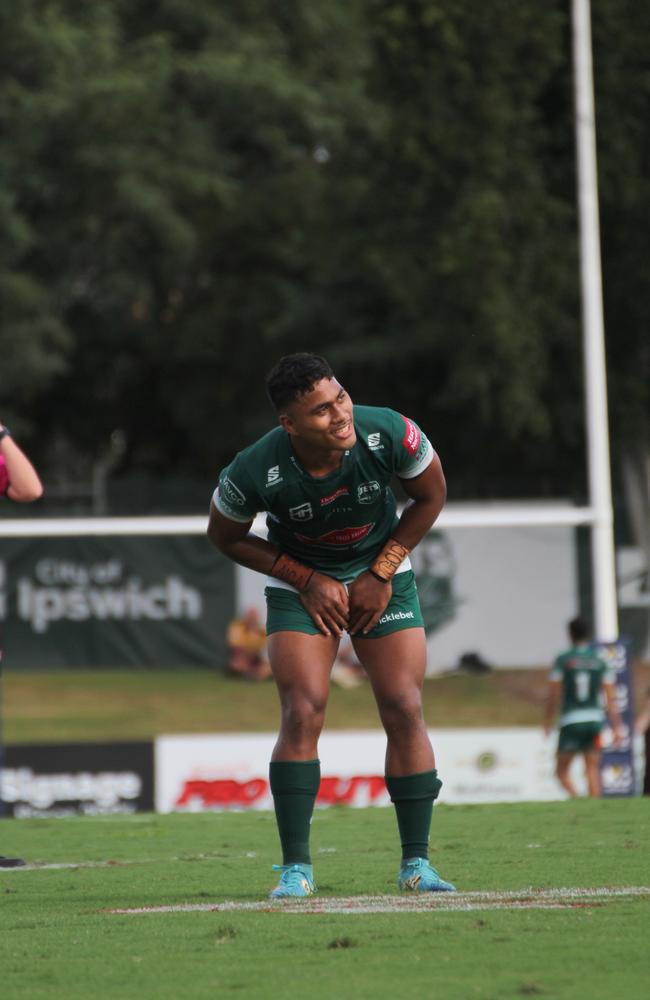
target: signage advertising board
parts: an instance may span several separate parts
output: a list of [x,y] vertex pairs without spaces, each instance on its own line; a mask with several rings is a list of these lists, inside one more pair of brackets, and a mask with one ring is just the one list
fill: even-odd
[[5,816],[20,818],[50,818],[86,815],[130,814],[139,811],[152,811],[154,802],[153,744],[148,742],[105,744],[87,743],[28,745],[8,745],[4,752],[4,765],[0,774],[0,795]]

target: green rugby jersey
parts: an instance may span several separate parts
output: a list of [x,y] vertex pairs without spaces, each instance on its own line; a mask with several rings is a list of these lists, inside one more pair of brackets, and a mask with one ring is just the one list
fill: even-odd
[[605,661],[591,644],[576,645],[558,656],[550,675],[550,680],[562,681],[562,708],[559,726],[591,721],[604,721],[605,715],[601,702],[602,684],[614,682],[614,675]]
[[[404,479],[414,478],[430,465],[434,454],[431,444],[413,421],[388,408],[353,406],[353,416],[357,440],[352,448],[344,452],[339,469],[321,478],[313,477],[303,469],[292,447],[290,437],[280,425],[242,452],[221,473],[213,499],[218,510],[226,517],[242,523],[250,522],[258,512],[267,512],[268,539],[283,551],[316,570],[345,582],[352,580],[371,565],[397,524],[396,501],[389,484],[394,475]],[[406,559],[400,570],[411,568]],[[288,586],[274,580],[273,586]]]

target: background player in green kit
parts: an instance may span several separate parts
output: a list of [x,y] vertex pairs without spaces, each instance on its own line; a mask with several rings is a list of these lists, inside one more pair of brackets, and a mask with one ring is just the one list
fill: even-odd
[[[427,438],[411,420],[385,408],[355,406],[323,358],[302,352],[283,358],[266,379],[268,392],[281,424],[243,452],[222,472],[210,507],[209,537],[220,550],[236,562],[267,575],[269,656],[281,703],[282,723],[270,766],[270,780],[283,855],[280,881],[271,896],[308,896],[315,890],[309,843],[310,822],[320,781],[318,747],[328,696],[331,670],[342,634],[347,631],[370,680],[387,737],[386,784],[396,810],[402,848],[398,886],[411,891],[453,891],[428,863],[428,843],[433,804],[441,786],[422,713],[421,694],[426,664],[425,634],[408,553],[431,528],[444,504],[446,487],[440,462]],[[410,500],[399,519],[389,483],[397,475]],[[267,511],[268,541],[249,532],[256,513]]]
[[588,627],[581,618],[575,618],[567,625],[572,646],[559,655],[550,674],[544,731],[549,735],[559,709],[560,713],[556,772],[558,779],[570,796],[576,797],[577,792],[569,773],[574,757],[580,752],[584,757],[589,796],[598,797],[601,793],[600,768],[601,746],[600,736],[605,720],[605,712],[602,706],[602,698],[604,694],[615,743],[622,740],[621,720],[616,702],[614,676],[608,665],[591,642]]

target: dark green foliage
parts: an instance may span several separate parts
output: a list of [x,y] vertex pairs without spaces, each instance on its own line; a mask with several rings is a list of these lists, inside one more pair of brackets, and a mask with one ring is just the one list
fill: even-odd
[[[183,475],[210,480],[231,454],[274,421],[263,394],[263,375],[283,352],[307,348],[327,354],[359,401],[391,405],[411,413],[429,430],[445,461],[454,499],[475,496],[584,494],[583,414],[574,178],[569,3],[359,0],[215,3],[211,0],[106,0],[100,4],[31,1],[0,11],[0,293],[2,298],[0,416],[16,426],[47,477],[90,479],[92,466],[108,452],[112,431],[123,432],[125,447],[116,474]],[[650,15],[633,0],[593,0],[607,329],[614,442],[629,449],[642,436],[648,408],[647,283],[648,144]]]

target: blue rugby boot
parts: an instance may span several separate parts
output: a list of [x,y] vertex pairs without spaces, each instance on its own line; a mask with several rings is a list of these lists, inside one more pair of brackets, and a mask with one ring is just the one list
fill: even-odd
[[283,872],[277,887],[270,892],[270,898],[274,899],[307,897],[313,894],[316,890],[313,877],[313,865],[304,863],[298,863],[290,865],[274,865],[273,869]]
[[403,859],[397,882],[399,888],[406,891],[417,892],[451,892],[456,891],[456,887],[452,884],[443,880],[436,871],[425,858]]

